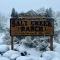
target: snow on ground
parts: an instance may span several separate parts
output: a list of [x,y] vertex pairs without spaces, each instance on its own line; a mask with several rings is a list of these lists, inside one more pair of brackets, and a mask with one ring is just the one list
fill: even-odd
[[0,60],[9,60],[11,59],[1,56],[0,55]]
[[23,52],[25,52],[26,50],[27,54],[28,55],[37,56],[41,56],[41,53],[37,50],[34,48],[28,48],[23,45],[20,45],[20,46],[16,48],[20,53]]
[[23,57],[25,56],[21,56],[16,59],[17,60],[46,60],[44,58],[33,56],[27,56]]
[[6,44],[5,46],[3,38],[5,36],[4,33],[0,33],[0,53],[3,53],[9,50],[9,48]]
[[27,53],[31,55],[32,56],[40,57],[41,56],[41,52],[38,51],[33,48],[32,50],[31,48],[27,50]]
[[21,45],[16,48],[19,52],[27,51],[26,50],[27,48],[23,45]]
[[[42,52],[34,48],[29,48],[23,45],[24,44],[18,45],[19,44],[14,45],[14,49],[18,51],[10,50],[8,49],[12,46],[8,45],[5,45],[3,39],[2,39],[4,36],[4,34],[0,34],[1,38],[0,36],[0,60],[60,60],[60,44],[59,44],[55,42],[53,43],[54,47],[53,45],[54,49],[54,51],[46,51]],[[21,53],[25,54],[25,56],[22,56]],[[25,51],[26,53],[27,54],[24,53]],[[1,54],[2,53],[4,54]]]
[[44,59],[45,58],[47,60],[51,60],[55,58],[59,58],[60,57],[59,53],[52,51],[46,51],[45,53],[44,51],[42,55]]
[[4,40],[2,38],[4,37],[4,33],[0,33],[0,45],[3,44],[4,44]]
[[60,58],[56,57],[51,60],[60,60]]
[[[25,56],[21,56],[17,57],[17,59],[15,60],[59,60],[60,59],[60,47],[57,46],[60,46],[60,44],[59,44],[55,42],[54,43],[54,47],[55,47],[54,51],[50,51],[40,52],[33,48],[27,48],[22,45],[18,47],[18,50],[21,52],[25,51],[29,54]],[[57,51],[58,49],[59,51]],[[42,58],[41,56],[42,54]],[[20,48],[19,49],[19,47],[20,47]],[[20,51],[20,49],[21,49],[21,50]],[[57,49],[57,50],[56,51],[56,49]]]
[[9,50],[9,47],[6,45],[0,45],[0,53],[3,53]]
[[60,45],[58,46],[53,50],[55,51],[59,53],[60,53]]
[[53,43],[54,47],[54,51],[58,52],[59,54],[60,52],[60,44],[55,42]]
[[[15,45],[15,48],[17,49],[17,51],[14,51],[14,50],[10,50],[6,52],[3,55],[0,55],[1,58],[0,59],[3,60],[3,59],[9,60],[10,59],[10,60],[60,60],[60,51],[57,51],[57,50],[60,50],[60,47],[59,48],[60,44],[57,43],[55,41],[54,46],[55,48],[54,48],[54,51],[45,51],[45,52],[41,52],[33,48],[28,48],[23,45],[18,46],[18,45]],[[27,55],[26,56],[21,56],[21,52],[23,53],[25,51],[27,52]],[[56,49],[58,49],[56,50]]]
[[17,51],[10,50],[8,51],[7,52],[3,54],[3,56],[11,59],[11,60],[16,59],[19,55],[20,57],[20,53]]

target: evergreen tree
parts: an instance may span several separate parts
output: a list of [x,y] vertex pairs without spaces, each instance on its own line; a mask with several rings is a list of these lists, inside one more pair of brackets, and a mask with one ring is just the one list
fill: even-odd
[[53,16],[52,11],[52,9],[50,8],[48,9],[46,9],[46,17],[52,17]]
[[11,17],[18,17],[18,13],[16,12],[14,8],[12,10]]

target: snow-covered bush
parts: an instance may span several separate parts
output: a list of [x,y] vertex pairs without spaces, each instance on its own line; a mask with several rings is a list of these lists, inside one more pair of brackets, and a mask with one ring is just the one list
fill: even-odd
[[10,44],[11,43],[11,39],[10,34],[8,31],[4,33],[4,37],[2,39],[4,40],[4,44]]
[[26,46],[31,48],[35,46],[33,46],[33,41],[31,40],[31,36],[26,36],[25,39],[22,39],[21,42],[23,44]]
[[4,44],[4,39],[3,41],[4,33],[0,33],[0,45]]
[[42,50],[46,50],[46,49],[48,45],[48,38],[41,38],[38,36],[36,36],[32,41],[31,36],[27,36],[27,37],[24,38],[26,39],[22,39],[21,42],[23,44],[27,47],[31,48],[35,48],[41,51]]
[[17,47],[16,50],[20,52],[20,53],[26,51],[27,48],[23,45],[21,45]]
[[[8,32],[5,32],[3,38],[2,39],[4,40],[4,44],[10,45],[11,43],[11,39],[10,32],[6,31]],[[14,43],[17,43],[18,39],[19,38],[14,37],[13,40]]]

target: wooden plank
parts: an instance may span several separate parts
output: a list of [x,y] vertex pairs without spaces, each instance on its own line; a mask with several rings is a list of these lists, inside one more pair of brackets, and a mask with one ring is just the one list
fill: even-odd
[[[23,17],[22,19],[20,20],[20,18],[11,18],[11,20],[10,20],[10,35],[12,35],[12,36],[19,36],[20,35],[21,36],[21,35],[39,35],[42,36],[45,35],[45,36],[47,35],[47,36],[53,35],[53,30],[54,29],[50,20],[47,20],[47,18],[44,19],[43,18],[39,18],[39,19],[42,19],[42,20],[38,20],[38,18],[35,17],[35,20],[33,20],[33,17],[32,18],[30,18],[30,20],[29,19],[27,19],[28,17],[24,19]],[[54,21],[52,21],[53,23]],[[44,28],[45,30],[43,30]],[[41,30],[42,29],[42,31]],[[35,32],[37,32],[35,33]],[[32,28],[33,27],[33,28]],[[41,33],[42,32],[42,33]]]

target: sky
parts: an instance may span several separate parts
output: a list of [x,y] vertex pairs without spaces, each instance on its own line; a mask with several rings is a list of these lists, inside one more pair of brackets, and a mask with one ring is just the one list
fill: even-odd
[[25,12],[32,9],[35,10],[36,10],[43,7],[47,8],[51,8],[55,11],[60,11],[60,0],[0,0],[0,13],[6,15],[7,16],[11,14],[12,8],[16,8],[14,9],[18,12]]

